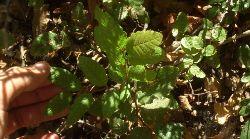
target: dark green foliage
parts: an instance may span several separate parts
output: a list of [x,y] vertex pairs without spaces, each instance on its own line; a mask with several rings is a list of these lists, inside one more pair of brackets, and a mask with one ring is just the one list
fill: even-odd
[[93,84],[97,86],[105,86],[107,83],[108,79],[106,75],[105,69],[98,63],[90,58],[88,57],[82,56],[80,57],[79,57],[78,61],[78,65],[80,69],[81,69],[88,80]]
[[58,113],[63,111],[64,110],[68,107],[69,107],[70,103],[72,100],[71,94],[67,92],[63,92],[59,94],[52,99],[50,100],[45,109],[45,114],[51,116],[52,116]]
[[65,90],[72,92],[79,91],[81,88],[81,82],[77,79],[76,75],[73,74],[67,70],[62,68],[56,67],[51,67],[51,74],[50,78],[51,82],[60,87],[64,89]]

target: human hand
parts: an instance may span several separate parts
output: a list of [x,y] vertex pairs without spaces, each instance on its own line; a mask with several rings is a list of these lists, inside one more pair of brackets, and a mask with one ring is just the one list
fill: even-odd
[[61,89],[53,85],[48,79],[50,72],[50,66],[45,62],[39,62],[32,66],[24,68],[19,67],[15,67],[11,68],[4,72],[0,73],[0,139],[9,134],[22,127],[27,127],[51,120],[56,119],[65,115],[66,115],[66,111],[53,116],[44,116],[44,108],[46,105],[48,100],[62,91]]

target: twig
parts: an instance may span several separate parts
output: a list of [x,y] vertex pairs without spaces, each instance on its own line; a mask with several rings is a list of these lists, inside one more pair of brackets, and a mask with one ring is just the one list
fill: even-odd
[[20,48],[20,58],[22,62],[21,63],[21,67],[27,66],[26,65],[26,59],[25,50],[23,45],[21,45]]
[[250,30],[248,30],[238,35],[236,33],[234,36],[230,37],[226,40],[218,44],[220,45],[217,46],[221,46],[229,43],[232,42],[236,41],[238,39],[248,36],[250,36]]

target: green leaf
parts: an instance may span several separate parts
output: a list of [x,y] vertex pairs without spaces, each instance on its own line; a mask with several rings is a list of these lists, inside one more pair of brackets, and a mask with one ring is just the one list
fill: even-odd
[[63,28],[65,29],[60,32],[60,33],[62,40],[61,38],[62,42],[62,47],[70,47],[71,45],[71,43],[69,37],[65,31],[67,29]]
[[172,34],[174,37],[182,35],[188,30],[188,22],[187,15],[185,13],[181,12],[180,11],[175,22],[172,30]]
[[66,123],[69,125],[75,124],[74,123],[78,120],[85,114],[92,104],[93,103],[93,99],[92,95],[88,93],[84,93],[77,97],[73,104],[71,105],[69,113],[67,117],[67,119]]
[[130,17],[134,19],[138,19],[139,21],[145,23],[149,23],[150,19],[148,13],[145,8],[142,4],[138,5],[131,5],[131,9],[129,10],[130,12]]
[[250,49],[249,45],[246,44],[246,45],[240,47],[239,50],[239,59],[242,64],[247,68],[250,69]]
[[113,117],[115,118],[112,118],[109,123],[109,124],[113,132],[120,134],[123,134],[127,132],[129,126],[128,123],[123,120],[119,118]]
[[[104,12],[98,7],[96,7],[95,12],[95,17],[97,20],[99,24],[94,30],[94,36],[95,40],[100,47],[102,51],[103,51],[106,53],[110,63],[112,66],[119,65],[124,65],[125,63],[125,58],[123,54],[127,41],[126,33],[124,32],[120,26],[108,13]],[[105,33],[105,37],[104,35]]]
[[60,112],[61,112],[70,105],[71,100],[72,102],[72,97],[70,93],[66,92],[63,92],[59,94],[52,99],[50,100],[45,109],[45,114],[49,116],[52,116]]
[[135,65],[155,64],[159,62],[163,59],[165,55],[163,49],[158,45],[160,45],[162,41],[162,37],[163,37],[161,33],[152,31],[139,31],[137,32],[132,34],[129,38],[127,44],[127,49],[128,57],[130,64]]
[[193,75],[197,77],[198,78],[205,78],[206,76],[206,74],[196,65],[192,65],[188,71],[189,72]]
[[219,6],[212,6],[212,8],[209,8],[207,14],[207,18],[212,20],[213,18],[219,14],[220,10]]
[[248,120],[244,125],[242,131],[241,132],[240,139],[249,139],[250,137],[250,120]]
[[159,126],[156,130],[157,130],[156,135],[157,133],[157,138],[160,139],[181,139],[183,135],[183,132],[184,128],[182,124],[176,123],[168,123],[167,125],[163,125]]
[[71,73],[67,70],[62,68],[56,67],[51,67],[50,72],[51,73],[50,78],[51,82],[56,85],[62,88],[67,91],[72,92],[79,91],[81,88],[81,83],[77,78],[77,76]]
[[93,84],[97,86],[105,86],[107,83],[108,79],[104,68],[97,62],[88,57],[82,56],[80,56],[78,60],[78,65],[81,70],[85,75],[88,80]]
[[212,38],[214,41],[222,42],[226,40],[227,36],[227,31],[222,27],[217,25],[211,30]]
[[46,32],[39,35],[33,40],[31,49],[30,50],[31,54],[34,56],[42,56],[48,54],[48,53],[58,49],[62,46],[60,45],[62,45],[60,40],[57,34],[51,31],[47,32]]
[[183,49],[185,53],[193,55],[197,55],[203,48],[204,44],[202,38],[198,36],[189,36],[187,37],[183,37],[181,40],[182,49]]
[[105,117],[111,117],[117,110],[118,112],[118,107],[121,101],[120,102],[120,97],[117,93],[116,91],[112,91],[110,92],[106,92],[102,97],[101,101],[102,105],[102,110],[104,118]]
[[142,127],[137,127],[133,129],[129,135],[128,137],[127,135],[127,139],[151,139],[152,137],[151,136],[151,132],[148,128]]
[[246,83],[250,83],[250,71],[247,71],[247,73],[246,71],[241,79],[241,82]]
[[129,69],[129,78],[133,79],[132,80],[145,82],[154,80],[156,76],[157,72],[152,70],[148,70],[144,67],[146,66],[141,65],[137,65],[135,66],[130,66]]
[[154,99],[152,103],[143,105],[141,107],[145,109],[154,109],[165,108],[169,108],[170,101],[172,101],[168,98],[164,98],[160,99]]
[[124,83],[125,80],[126,70],[125,66],[119,65],[115,66],[110,66],[108,70],[108,74],[111,79],[112,80],[118,83],[122,83],[120,84]]
[[182,68],[186,68],[184,69],[189,68],[192,64],[193,66],[194,61],[192,56],[186,55],[183,59],[183,65],[180,65],[184,67]]
[[207,57],[212,56],[216,54],[216,50],[213,45],[209,45],[205,47],[204,57],[205,56]]

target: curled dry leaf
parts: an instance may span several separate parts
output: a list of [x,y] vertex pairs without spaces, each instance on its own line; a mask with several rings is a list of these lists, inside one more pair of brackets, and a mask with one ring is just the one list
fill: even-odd
[[214,77],[207,77],[204,81],[204,91],[210,94],[213,94],[211,95],[215,98],[219,98],[220,96],[220,84],[216,78]]
[[191,111],[192,110],[192,106],[191,106],[187,97],[188,96],[179,96],[179,99],[181,103],[181,107],[184,109]]
[[222,125],[226,123],[231,114],[230,113],[230,112],[223,103],[215,103],[214,106],[214,110],[216,114],[215,117],[216,122]]

